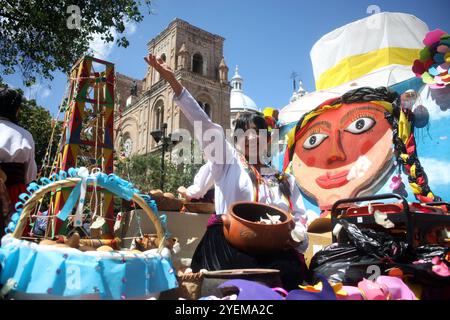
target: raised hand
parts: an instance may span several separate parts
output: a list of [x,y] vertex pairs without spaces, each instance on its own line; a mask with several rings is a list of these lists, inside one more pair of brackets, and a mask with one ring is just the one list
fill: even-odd
[[151,54],[147,55],[149,56],[144,57],[144,60],[160,74],[162,78],[164,78],[171,86],[174,91],[175,95],[178,96],[181,94],[183,88],[181,84],[175,78],[173,70],[159,57],[158,58]]
[[169,81],[172,76],[173,78],[173,72],[169,66],[159,57],[155,57],[154,55],[150,54],[148,56],[144,57],[144,60],[157,71],[158,71],[165,80]]

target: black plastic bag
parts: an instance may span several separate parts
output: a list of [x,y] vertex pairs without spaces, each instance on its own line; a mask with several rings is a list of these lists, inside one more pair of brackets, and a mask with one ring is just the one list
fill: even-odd
[[417,247],[416,249],[412,251],[412,255],[410,259],[414,261],[422,260],[427,263],[431,263],[432,259],[437,256],[442,260],[445,261],[445,256],[449,251],[450,253],[450,248],[437,245],[425,245],[423,246]]
[[[444,278],[432,272],[432,259],[437,256],[444,260],[445,255],[449,252],[450,248],[428,245],[415,248],[408,247],[406,242],[397,240],[385,232],[368,229],[360,229],[355,225],[343,220],[339,220],[342,228],[338,236],[339,242],[326,247],[314,255],[310,264],[310,270],[317,274],[321,274],[333,281],[343,283],[347,285],[355,285],[364,278],[386,274],[389,268],[398,267],[403,270],[404,274],[415,279],[420,283],[435,286],[449,285],[450,277]],[[412,263],[421,259],[425,263],[417,264]]]
[[433,258],[438,257],[440,262],[442,262],[450,268],[450,263],[444,259],[448,252],[450,252],[450,248],[436,245],[424,245],[410,250],[404,260],[408,261],[401,263],[397,266],[402,269],[404,275],[411,277],[418,283],[431,286],[450,286],[450,277],[444,277],[437,274],[432,270],[434,264],[432,262]]
[[388,258],[394,260],[403,256],[407,252],[408,246],[406,242],[397,240],[387,233],[383,232],[375,231],[371,229],[359,229],[356,225],[352,224],[345,220],[340,220],[339,223],[341,224],[342,228],[338,237],[340,243],[348,243],[358,249],[365,254],[380,258]]
[[352,285],[356,286],[363,278],[368,278],[378,272],[382,273],[392,265],[379,258],[372,255],[365,254],[363,251],[359,250],[352,245],[335,243],[326,247],[314,255],[310,264],[310,269],[316,274],[321,274],[330,280],[330,281],[343,283],[347,285]]

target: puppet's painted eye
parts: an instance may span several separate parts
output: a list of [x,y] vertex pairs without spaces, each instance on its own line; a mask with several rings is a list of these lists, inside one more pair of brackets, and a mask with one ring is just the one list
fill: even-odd
[[313,134],[308,137],[303,144],[303,147],[306,149],[312,149],[318,147],[328,136],[327,134],[317,133],[315,134]]
[[375,121],[375,120],[369,117],[364,117],[357,119],[350,124],[345,130],[346,131],[355,134],[360,134],[372,128],[376,122]]

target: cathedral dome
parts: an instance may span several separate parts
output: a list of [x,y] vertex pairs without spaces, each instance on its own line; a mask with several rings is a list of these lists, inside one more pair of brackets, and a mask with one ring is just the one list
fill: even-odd
[[236,66],[235,74],[231,80],[231,84],[232,88],[230,95],[230,108],[232,113],[243,111],[258,112],[258,108],[255,102],[251,98],[244,94],[243,89],[243,78],[239,75],[238,71],[238,67]]

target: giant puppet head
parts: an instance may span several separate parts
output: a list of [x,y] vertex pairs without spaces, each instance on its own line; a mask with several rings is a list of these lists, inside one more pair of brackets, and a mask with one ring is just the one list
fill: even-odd
[[403,166],[408,175],[411,188],[420,201],[432,201],[436,199],[429,189],[426,176],[417,157],[412,123],[414,115],[409,109],[400,109],[400,100],[398,94],[382,87],[376,89],[365,87],[349,91],[340,97],[326,101],[316,108],[303,116],[288,135],[288,147],[285,154],[284,169],[291,161],[293,173],[299,186],[304,193],[316,201],[321,208],[326,208],[332,205],[336,200],[375,193],[386,181],[394,169],[395,160]]

